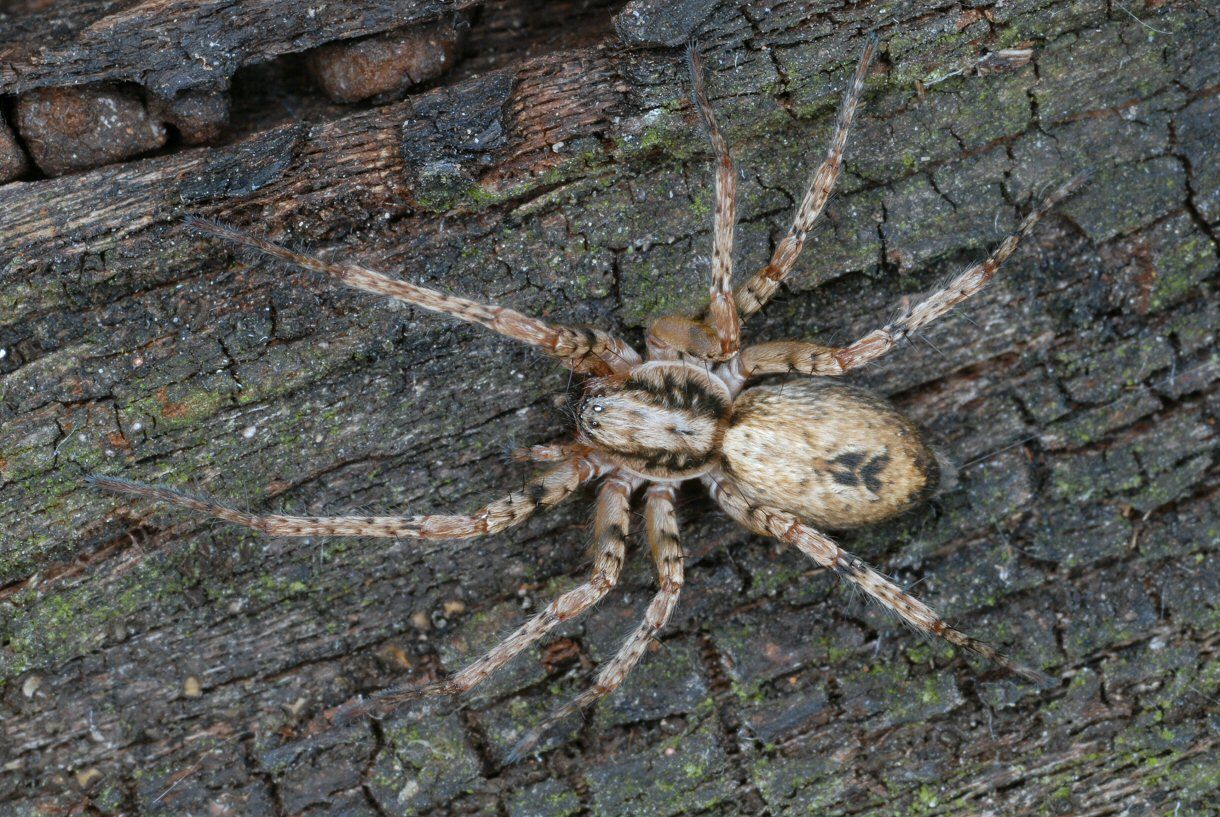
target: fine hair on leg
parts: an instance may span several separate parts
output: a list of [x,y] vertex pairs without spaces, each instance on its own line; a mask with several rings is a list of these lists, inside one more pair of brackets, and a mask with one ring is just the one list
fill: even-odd
[[927,605],[910,595],[887,577],[821,533],[802,523],[793,515],[779,510],[750,504],[731,479],[722,474],[702,477],[704,482],[717,502],[730,516],[749,529],[795,546],[823,567],[836,573],[920,632],[936,636],[976,654],[1009,672],[1041,686],[1050,682],[1045,674],[1012,661],[989,645],[954,628]]
[[337,722],[347,722],[368,714],[385,714],[407,702],[425,696],[462,694],[479,685],[528,647],[549,634],[556,626],[581,614],[602,600],[618,582],[624,561],[629,524],[631,495],[642,480],[626,475],[614,473],[606,477],[599,488],[593,524],[593,569],[589,580],[558,597],[485,654],[449,678],[427,684],[398,686],[379,692],[365,701],[341,709],[332,719]]
[[851,125],[863,91],[866,76],[878,45],[876,34],[870,34],[839,108],[834,131],[823,162],[812,174],[791,226],[776,248],[769,263],[754,274],[736,290],[735,299],[742,320],[747,319],[758,311],[768,302],[791,271],[804,246],[808,234],[823,211],[842,171],[843,157]]
[[506,307],[488,305],[396,279],[355,264],[327,262],[315,256],[293,250],[259,236],[195,216],[188,216],[185,222],[189,227],[259,251],[297,266],[329,276],[352,288],[388,297],[483,326],[503,336],[534,346],[555,357],[564,365],[576,371],[598,374],[624,372],[640,362],[638,354],[626,343],[599,329],[549,324]]
[[665,627],[676,604],[683,584],[683,555],[679,541],[674,502],[674,487],[667,483],[649,484],[646,495],[645,523],[649,543],[658,572],[660,588],[653,598],[642,621],[622,645],[617,653],[599,670],[594,684],[566,704],[553,711],[537,726],[521,738],[511,751],[507,762],[512,763],[531,753],[543,735],[556,724],[617,689],[636,665],[655,636]]
[[782,373],[796,373],[815,376],[837,376],[873,361],[892,349],[904,337],[929,324],[978,292],[991,280],[1003,262],[1008,259],[1021,241],[1050,209],[1081,186],[1088,176],[1083,174],[1072,179],[1049,196],[1024,218],[1016,232],[1006,238],[987,259],[964,270],[941,289],[935,291],[913,306],[901,310],[891,322],[844,347],[832,347],[801,341],[775,341],[752,345],[741,350],[740,367],[743,377]]
[[696,45],[692,42],[686,47],[695,103],[705,123],[715,156],[714,231],[713,239],[711,299],[708,311],[708,321],[719,343],[718,354],[712,359],[723,360],[735,354],[740,346],[740,332],[741,322],[732,289],[733,254],[737,201],[737,179],[735,167],[726,142],[719,128],[706,91],[703,65]]
[[[943,287],[908,309],[904,309],[896,319],[849,345],[832,351],[835,361],[842,372],[855,369],[883,355],[909,334],[929,324],[981,290],[991,280],[1002,263],[1009,258],[1020,242],[1054,206],[1080,188],[1088,178],[1088,173],[1075,176],[1045,199],[1024,218],[1016,231],[1002,242],[987,259],[964,270]],[[836,374],[841,372],[813,372],[819,374]]]
[[315,517],[244,512],[203,497],[195,496],[175,489],[101,475],[87,477],[88,483],[106,490],[163,502],[257,530],[272,536],[338,536],[428,539],[468,539],[501,531],[525,521],[540,507],[551,507],[569,496],[581,486],[606,472],[612,466],[590,455],[563,462],[534,477],[524,487],[486,505],[469,515],[363,516]]

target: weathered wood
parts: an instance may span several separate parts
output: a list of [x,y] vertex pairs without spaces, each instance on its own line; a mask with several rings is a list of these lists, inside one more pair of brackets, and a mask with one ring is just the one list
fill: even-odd
[[203,87],[225,88],[239,67],[303,51],[326,42],[373,34],[472,7],[477,0],[347,0],[341,3],[303,3],[292,0],[245,0],[235,3],[212,0],[71,0],[0,16],[0,94],[16,94],[37,88],[119,81],[136,82],[158,96],[170,98],[181,91]]
[[[681,504],[688,583],[673,626],[622,691],[551,739],[541,760],[503,767],[513,737],[582,686],[640,616],[653,582],[644,548],[632,549],[621,591],[473,695],[464,710],[431,701],[384,722],[313,734],[310,721],[354,694],[455,669],[585,572],[587,495],[510,533],[461,545],[271,539],[88,491],[79,478],[92,470],[198,488],[251,507],[320,513],[357,509],[416,512],[474,507],[523,479],[504,448],[564,438],[566,373],[537,355],[480,332],[345,290],[185,232],[179,219],[194,212],[547,318],[594,323],[639,340],[649,319],[670,310],[694,314],[705,304],[710,248],[710,154],[689,101],[680,50],[622,47],[607,15],[548,47],[554,12],[526,4],[487,11],[472,32],[466,70],[400,102],[259,129],[243,139],[0,189],[0,813],[126,814],[561,814],[1216,813],[1218,516],[1217,90],[1213,11],[1186,0],[1140,6],[1032,1],[981,7],[953,3],[716,5],[698,27],[713,101],[742,173],[738,273],[764,262],[822,145],[865,29],[880,30],[886,59],[870,76],[842,187],[787,293],[747,327],[751,338],[848,339],[880,324],[903,297],[926,290],[998,242],[1045,187],[1091,165],[1095,181],[1036,230],[987,291],[861,376],[931,430],[961,468],[960,483],[908,519],[841,539],[910,584],[949,619],[1063,680],[1042,694],[914,637],[801,560],[737,529],[692,489]],[[975,70],[983,50],[1029,43],[1031,63],[998,74]],[[515,54],[480,52],[479,25],[498,36],[516,13]],[[182,54],[158,40],[141,58],[162,77]],[[147,26],[187,42],[203,36],[190,16]],[[169,15],[166,3],[131,8]]]

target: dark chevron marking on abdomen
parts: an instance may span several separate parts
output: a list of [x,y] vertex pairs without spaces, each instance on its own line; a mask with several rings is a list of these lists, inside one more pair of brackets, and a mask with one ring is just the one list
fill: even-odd
[[858,487],[862,484],[870,493],[879,494],[884,486],[880,478],[891,458],[884,448],[880,453],[871,455],[865,451],[854,451],[841,454],[830,461],[832,479],[838,484],[850,487]]

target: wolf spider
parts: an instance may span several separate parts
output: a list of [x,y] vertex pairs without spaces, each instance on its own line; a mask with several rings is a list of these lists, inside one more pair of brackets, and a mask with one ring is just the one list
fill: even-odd
[[1013,662],[988,645],[965,634],[818,529],[847,529],[887,520],[928,498],[940,480],[937,460],[919,429],[878,396],[827,379],[745,387],[752,378],[773,373],[835,378],[877,359],[903,339],[979,291],[1047,211],[1081,184],[1080,176],[1044,200],[985,261],[970,267],[887,324],[842,347],[788,340],[741,346],[741,322],[763,308],[789,274],[840,173],[847,136],[878,41],[870,36],[847,89],[825,159],[810,179],[792,225],[769,262],[734,291],[731,282],[738,175],[709,103],[698,52],[687,49],[695,104],[708,130],[715,157],[715,205],[710,304],[700,320],[667,315],[654,321],[646,335],[646,356],[601,329],[549,324],[505,307],[486,305],[412,284],[351,264],[326,262],[238,230],[192,217],[191,226],[364,290],[456,317],[541,349],[577,374],[588,375],[576,411],[575,441],[526,449],[521,458],[550,466],[520,489],[467,515],[299,517],[248,513],[173,490],[109,477],[92,478],[100,487],[166,502],[277,536],[358,536],[457,540],[493,534],[526,521],[538,508],[549,508],[593,480],[600,480],[593,522],[593,568],[589,580],[555,599],[488,653],[443,681],[387,689],[355,707],[357,712],[386,711],[416,696],[465,693],[562,623],[586,611],[607,595],[619,578],[625,554],[632,494],[644,487],[645,528],[660,582],[641,622],[587,690],[554,712],[519,741],[509,760],[531,752],[546,729],[618,688],[672,615],[685,577],[674,506],[676,487],[687,479],[699,479],[727,514],[750,531],[789,543],[840,576],[923,633],[936,635],[1030,681],[1044,683],[1044,675]]

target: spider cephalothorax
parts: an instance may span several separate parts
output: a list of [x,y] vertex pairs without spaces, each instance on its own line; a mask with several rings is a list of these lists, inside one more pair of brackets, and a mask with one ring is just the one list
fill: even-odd
[[704,369],[682,361],[651,361],[635,367],[625,379],[609,378],[593,381],[577,412],[578,429],[582,438],[603,452],[625,470],[644,478],[673,479],[694,477],[709,471],[715,463],[730,416],[732,397],[729,387],[717,376]]
[[[675,488],[683,479],[698,478],[728,515],[750,530],[789,543],[850,582],[922,632],[938,635],[1030,680],[1042,680],[1041,674],[1013,663],[988,646],[955,629],[931,610],[815,528],[842,529],[879,522],[909,509],[930,495],[939,480],[938,462],[918,429],[885,401],[865,391],[831,380],[882,356],[908,334],[938,318],[982,288],[1044,213],[1081,183],[1077,177],[1035,208],[989,258],[971,267],[884,326],[841,348],[787,340],[741,347],[740,325],[768,301],[790,272],[840,173],[847,134],[877,42],[870,37],[845,95],[827,156],[812,176],[793,223],[768,263],[734,291],[731,285],[737,175],[708,103],[696,50],[689,50],[695,101],[709,131],[716,158],[716,198],[710,303],[703,319],[663,316],[648,329],[646,357],[603,330],[549,324],[504,307],[485,305],[394,279],[352,264],[331,264],[227,227],[192,218],[192,226],[333,277],[346,284],[476,323],[547,352],[576,373],[590,376],[576,406],[577,436],[575,443],[529,448],[522,457],[550,465],[524,487],[468,515],[301,517],[247,513],[172,489],[95,476],[102,487],[177,504],[278,536],[338,535],[460,540],[498,532],[567,497],[584,484],[600,479],[593,524],[593,572],[587,581],[554,600],[488,653],[443,681],[382,691],[357,711],[384,710],[423,694],[459,694],[472,688],[561,623],[602,600],[618,580],[624,559],[632,495],[643,487],[646,532],[659,575],[659,588],[639,626],[598,674],[595,684],[520,740],[514,758],[531,749],[547,727],[618,687],[668,620],[683,584],[683,561],[674,509]],[[780,384],[748,386],[751,379],[768,373],[800,376]]]

